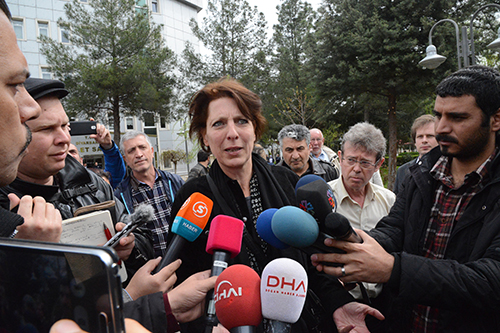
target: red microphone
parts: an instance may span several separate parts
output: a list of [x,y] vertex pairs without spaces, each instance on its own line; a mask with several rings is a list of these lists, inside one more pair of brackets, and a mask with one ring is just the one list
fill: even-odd
[[[229,259],[236,256],[240,253],[244,226],[244,222],[236,218],[224,215],[218,215],[212,220],[208,237],[206,249],[208,253],[213,255],[213,263],[211,272],[211,276],[218,276],[227,268]],[[206,332],[211,332],[213,327],[217,325],[218,321],[215,312],[213,291],[207,293],[207,301]]]
[[260,292],[260,277],[254,270],[249,267],[244,265],[237,264],[229,267],[220,274],[216,282],[215,289],[215,307],[218,319],[222,325],[232,333],[254,333],[262,320]]

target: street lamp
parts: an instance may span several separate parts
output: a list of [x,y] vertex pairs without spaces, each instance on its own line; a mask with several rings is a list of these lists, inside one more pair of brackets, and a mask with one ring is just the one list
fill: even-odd
[[[433,69],[437,68],[442,63],[446,60],[446,57],[439,55],[436,48],[432,43],[432,33],[436,26],[444,22],[449,22],[453,24],[455,28],[457,53],[458,64],[458,68],[462,69],[462,62],[464,67],[476,64],[475,53],[474,40],[473,21],[479,12],[488,7],[495,7],[500,10],[500,5],[496,4],[486,4],[478,9],[471,17],[470,26],[470,33],[471,37],[469,40],[468,35],[467,26],[463,26],[461,29],[461,39],[459,33],[459,28],[456,22],[450,19],[444,19],[437,22],[433,25],[429,33],[429,45],[426,50],[426,57],[419,62],[419,65],[426,68]],[[490,49],[500,49],[500,28],[498,34],[498,38],[487,46]]]

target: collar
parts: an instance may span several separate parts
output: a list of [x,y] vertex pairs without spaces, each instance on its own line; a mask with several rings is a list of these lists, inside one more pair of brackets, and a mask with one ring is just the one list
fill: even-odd
[[[146,185],[147,185],[146,183],[141,181],[137,179],[133,173],[132,171],[130,174],[130,179],[131,177],[130,183],[132,187],[134,190],[138,190],[138,189],[141,184]],[[160,174],[156,168],[154,168],[155,172],[155,183],[158,179],[162,179],[161,175]]]
[[[336,180],[334,180],[335,184],[335,189],[338,194],[339,198],[337,199],[341,202],[339,204],[345,199],[347,198],[352,201],[354,202],[354,200],[352,199],[347,191],[343,182],[342,176],[341,176]],[[373,201],[375,197],[375,193],[372,186],[371,182],[368,182],[366,186],[365,197],[365,201]]]

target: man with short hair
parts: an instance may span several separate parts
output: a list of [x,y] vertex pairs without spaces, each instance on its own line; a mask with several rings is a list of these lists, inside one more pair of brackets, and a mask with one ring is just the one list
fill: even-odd
[[132,213],[139,204],[146,203],[150,205],[154,208],[155,212],[153,221],[146,225],[153,233],[153,242],[155,257],[164,256],[167,248],[167,237],[169,230],[169,222],[172,204],[174,201],[175,195],[184,182],[180,176],[157,169],[153,166],[154,149],[147,135],[138,131],[128,131],[121,137],[120,148],[122,152],[126,163],[131,170],[130,174],[120,183],[115,191],[115,195],[122,200],[128,210]]
[[314,174],[319,176],[328,181],[338,178],[339,174],[336,168],[327,162],[310,158],[310,151],[309,147],[311,138],[309,131],[306,126],[295,124],[285,126],[281,129],[278,135],[278,138],[282,152],[283,158],[277,165],[281,165],[289,168],[293,171],[300,177],[309,174]]
[[[364,121],[353,126],[342,137],[341,149],[338,153],[341,167],[341,177],[328,183],[331,187],[337,202],[337,212],[346,217],[349,221],[352,227],[368,231],[375,227],[378,221],[388,214],[395,201],[395,194],[381,186],[371,183],[370,179],[383,163],[386,150],[386,141],[380,129]],[[363,283],[369,298],[376,298],[382,290],[382,284]],[[349,292],[359,301],[363,299],[359,285]],[[377,299],[373,299],[373,306],[378,308]],[[375,325],[384,325],[376,321]],[[367,323],[372,322],[368,319]]]
[[[11,14],[4,0],[0,0],[0,144],[0,186],[8,185],[15,179],[19,164],[26,153],[26,149],[31,141],[31,130],[26,126],[26,122],[39,116],[41,111],[40,107],[26,91],[24,83],[29,74],[28,66],[26,60],[18,46],[17,39],[10,21]],[[0,208],[0,237],[10,237],[48,241],[59,241],[61,232],[61,217],[58,211],[50,204],[40,197],[23,196],[21,199],[14,195],[9,195],[5,208]],[[17,214],[9,211],[17,206]]]
[[412,125],[411,132],[412,139],[419,154],[418,157],[400,166],[397,171],[393,192],[397,195],[402,189],[404,180],[409,174],[409,168],[410,166],[419,162],[421,157],[438,145],[435,136],[435,128],[434,130],[435,117],[431,115],[427,114],[416,118]]
[[189,172],[187,180],[188,181],[195,178],[206,175],[208,173],[208,169],[209,161],[210,154],[200,149],[197,155],[197,160],[198,162]]
[[[436,139],[439,145],[421,158],[421,163],[412,165],[404,187],[389,214],[378,222],[377,226],[368,233],[357,230],[364,242],[360,244],[331,240],[324,241],[330,246],[341,248],[347,254],[314,254],[311,259],[318,269],[338,277],[345,283],[355,281],[384,283],[384,289],[392,299],[390,311],[386,312],[387,326],[394,332],[500,332],[500,325],[497,316],[500,305],[500,250],[500,163],[498,135],[500,128],[500,71],[483,66],[475,65],[460,70],[446,77],[436,88],[437,95],[434,106]],[[342,263],[341,267],[325,266],[322,262]]]
[[[71,140],[69,132],[69,119],[61,103],[60,99],[68,94],[62,81],[32,78],[28,78],[25,83],[26,89],[41,107],[43,113],[36,119],[31,119],[26,122],[33,134],[33,139],[26,154],[19,165],[17,177],[12,183],[0,189],[0,202],[5,209],[8,204],[8,196],[15,194],[20,197],[26,195],[39,196],[52,203],[64,219],[72,218],[76,209],[94,204],[110,201],[114,201],[115,205],[110,211],[114,223],[118,232],[123,228],[123,215],[127,213],[119,200],[115,200],[111,186],[100,177],[90,172],[73,158],[68,156],[68,151]],[[151,241],[147,235],[136,229],[134,233],[122,239],[115,248],[120,258],[125,261],[127,269],[132,273],[145,263],[147,259],[152,258],[152,248]]]

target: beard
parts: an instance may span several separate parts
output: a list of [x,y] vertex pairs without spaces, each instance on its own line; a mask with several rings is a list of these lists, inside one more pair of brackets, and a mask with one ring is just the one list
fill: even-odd
[[490,128],[489,124],[486,126],[480,126],[477,131],[470,131],[475,134],[473,134],[463,140],[462,144],[459,143],[458,139],[450,136],[437,134],[435,139],[439,142],[444,141],[454,143],[459,146],[459,151],[450,151],[450,147],[440,145],[440,149],[443,155],[461,160],[469,160],[474,159],[478,156],[482,154],[486,148],[490,139]]
[[30,143],[32,140],[32,133],[29,127],[25,124],[24,125],[26,128],[26,142],[22,149],[21,150],[19,154],[19,156],[23,155],[28,147]]

